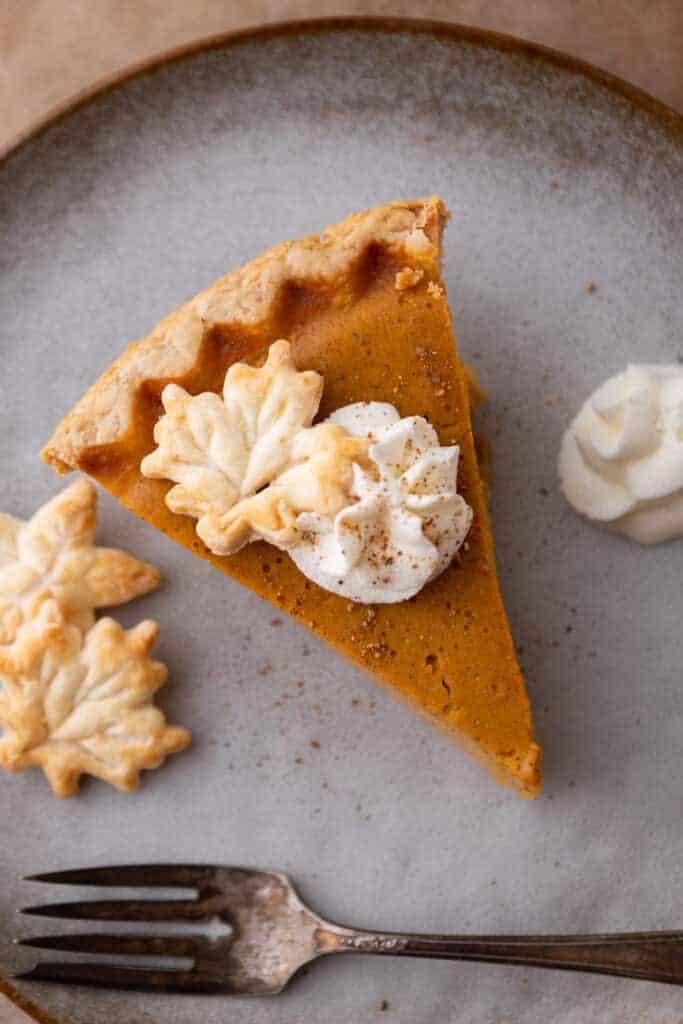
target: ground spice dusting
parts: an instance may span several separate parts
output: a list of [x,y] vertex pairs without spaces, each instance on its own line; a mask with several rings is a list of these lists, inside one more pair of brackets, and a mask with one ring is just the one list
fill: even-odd
[[370,629],[375,624],[377,617],[377,613],[375,609],[371,607],[366,609],[362,622],[363,627],[366,629]]
[[363,652],[366,657],[370,657],[376,660],[386,657],[389,653],[388,645],[383,640],[365,645]]

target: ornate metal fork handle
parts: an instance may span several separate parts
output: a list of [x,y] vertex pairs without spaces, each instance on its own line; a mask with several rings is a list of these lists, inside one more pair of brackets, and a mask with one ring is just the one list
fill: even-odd
[[[167,992],[260,995],[279,993],[302,967],[327,954],[352,953],[477,961],[590,972],[683,985],[683,932],[650,932],[608,935],[542,936],[480,936],[416,935],[358,930],[327,922],[303,903],[285,874],[222,866],[157,864],[98,868],[36,876],[32,880],[54,884],[105,887],[133,887],[193,890],[195,895],[168,899],[91,900],[34,906],[23,912],[40,917],[97,922],[146,922],[156,930],[132,933],[76,932],[22,939],[20,946],[119,959],[113,963],[96,960],[41,961],[19,977],[32,980]],[[164,922],[192,923],[192,933],[164,932]],[[170,958],[174,965],[162,968],[152,964],[151,958]]]
[[683,985],[683,931],[591,935],[467,936],[432,934],[377,933],[332,927],[331,931],[320,933],[319,942],[323,952],[349,952],[436,959],[465,960],[588,972]]

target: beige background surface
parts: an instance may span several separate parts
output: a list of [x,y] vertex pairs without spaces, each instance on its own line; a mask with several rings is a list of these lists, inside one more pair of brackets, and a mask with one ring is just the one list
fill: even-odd
[[[196,0],[0,0],[0,150],[54,107],[96,81],[132,63],[213,33],[291,18],[353,14],[404,15],[452,20],[518,35],[573,54],[628,79],[683,112],[683,3],[679,0],[503,0],[434,0],[430,2],[373,0],[346,3],[329,0]],[[0,1024],[17,1024],[28,1019],[0,996]]]
[[428,17],[458,21],[521,36],[571,53],[628,79],[678,109],[683,111],[683,3],[679,0],[439,0],[272,0],[67,0],[0,0],[0,152],[9,140],[48,111],[94,81],[136,61],[209,34],[290,18],[352,14],[389,14]]

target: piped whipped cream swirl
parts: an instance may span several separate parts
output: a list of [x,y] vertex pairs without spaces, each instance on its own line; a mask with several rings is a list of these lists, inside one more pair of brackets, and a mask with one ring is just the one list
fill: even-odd
[[627,369],[611,378],[590,396],[564,435],[559,460],[559,471],[563,492],[576,510],[595,521],[609,526],[644,544],[654,544],[683,535],[683,366],[629,365]]
[[161,395],[164,412],[153,429],[156,446],[140,463],[143,476],[174,482],[164,498],[171,511],[196,518],[196,533],[214,554],[228,557],[252,541],[264,540],[289,553],[303,573],[323,587],[361,603],[393,603],[412,597],[431,579],[444,570],[462,544],[471,524],[472,512],[457,491],[459,446],[442,447],[432,426],[419,415],[402,419],[392,404],[359,403],[342,408],[323,423],[313,424],[323,392],[323,376],[312,370],[298,371],[289,341],[281,339],[271,344],[263,366],[234,363],[227,372],[221,396],[212,392],[193,395],[174,383],[167,385]]
[[355,500],[332,517],[314,513],[301,513],[296,524],[302,538],[288,551],[300,570],[320,586],[359,603],[395,603],[412,597],[447,567],[465,540],[472,521],[472,511],[457,490],[459,446],[440,446],[435,429],[420,416],[402,418],[389,403],[361,402],[338,409],[327,421],[344,428],[350,435],[369,439],[369,469],[354,463],[351,496]]

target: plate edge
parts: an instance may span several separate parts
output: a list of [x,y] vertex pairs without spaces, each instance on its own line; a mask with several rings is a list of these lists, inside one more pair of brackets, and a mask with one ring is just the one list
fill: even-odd
[[683,115],[645,91],[612,73],[564,52],[521,38],[487,29],[442,20],[381,16],[346,16],[281,21],[217,33],[166,50],[105,75],[67,99],[59,102],[0,147],[0,167],[27,144],[38,137],[51,127],[97,99],[127,82],[205,52],[255,42],[266,42],[273,38],[303,34],[320,34],[333,31],[357,31],[389,33],[409,32],[455,41],[464,41],[503,52],[513,52],[564,70],[580,74],[630,102],[637,108],[653,117],[683,144]]

